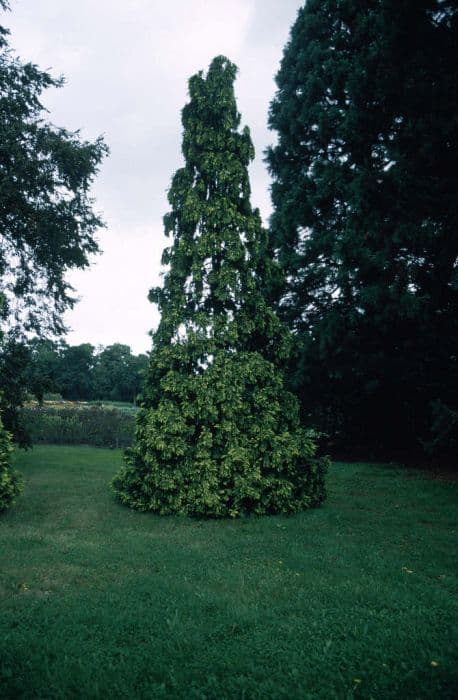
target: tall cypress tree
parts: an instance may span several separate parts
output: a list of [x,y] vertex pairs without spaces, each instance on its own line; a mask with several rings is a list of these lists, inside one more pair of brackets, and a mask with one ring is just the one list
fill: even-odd
[[305,411],[321,428],[344,438],[347,445],[389,451],[417,448],[428,436],[432,404],[438,400],[457,409],[458,377],[457,180],[456,172],[458,125],[455,90],[458,80],[458,9],[453,0],[308,0],[293,26],[277,78],[278,91],[270,109],[270,126],[278,132],[278,144],[268,151],[274,209],[272,233],[286,281],[279,309],[297,334],[299,349],[294,378]]
[[263,257],[265,238],[258,210],[251,209],[248,165],[255,155],[248,128],[239,131],[240,120],[233,89],[237,68],[223,56],[214,59],[205,77],[201,72],[189,80],[190,101],[182,111],[184,167],[175,172],[169,194],[171,210],[164,219],[166,233],[173,238],[172,245],[164,250],[162,261],[168,267],[162,287],[151,290],[150,299],[158,305],[162,319],[153,337],[153,346],[134,445],[112,485],[122,502],[139,510],[216,517],[238,515],[242,513],[289,512],[320,504],[324,497],[324,473],[327,460],[317,457],[313,435],[300,427],[297,400],[284,387],[280,367],[289,353],[290,337],[264,299],[259,271],[266,267]]

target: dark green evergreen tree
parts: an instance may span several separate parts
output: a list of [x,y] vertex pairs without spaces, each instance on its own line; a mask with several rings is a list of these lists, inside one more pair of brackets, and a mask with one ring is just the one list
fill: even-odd
[[267,158],[273,178],[272,234],[285,282],[278,308],[296,334],[299,349],[292,373],[306,416],[349,447],[391,452],[417,449],[428,436],[433,402],[457,409],[458,383],[457,174],[458,112],[456,108],[456,86],[458,82],[458,9],[455,1],[439,0],[308,0],[293,26],[277,78],[278,91],[270,109],[270,126],[278,132],[278,144],[268,151]]
[[165,231],[174,238],[172,245],[163,252],[163,264],[167,266],[163,287],[152,290],[149,296],[161,311],[161,321],[153,337],[153,347],[133,449],[127,453],[125,465],[112,483],[122,503],[146,511],[216,517],[293,511],[320,504],[324,497],[324,473],[327,460],[317,457],[314,436],[300,427],[297,400],[284,389],[280,366],[289,353],[290,337],[262,296],[259,275],[265,243],[259,212],[251,208],[248,166],[255,154],[248,129],[239,130],[240,120],[233,89],[237,68],[224,57],[215,57],[206,76],[197,73],[189,82],[190,100],[182,112],[184,166],[175,173],[169,193],[171,212],[165,216]]

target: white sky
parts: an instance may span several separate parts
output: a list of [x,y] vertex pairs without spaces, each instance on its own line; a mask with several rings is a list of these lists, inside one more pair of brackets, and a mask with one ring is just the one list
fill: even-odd
[[264,148],[276,138],[267,128],[267,109],[275,91],[274,81],[284,46],[302,0],[11,0],[11,12],[3,15],[1,23],[11,29],[10,45],[23,60],[30,60],[57,75],[65,75],[67,84],[59,90],[48,90],[44,98],[51,122],[69,129],[80,129],[83,138],[92,139],[102,133],[112,152],[98,175],[93,191],[96,211],[101,212],[107,226],[98,236],[104,254],[95,257],[90,269],[69,274],[69,280],[75,287],[81,302],[65,317],[72,330],[66,339],[73,344],[85,342],[107,345],[118,341],[130,345],[135,353],[147,351],[152,344],[147,332],[157,324],[159,314],[146,298],[149,288],[160,283],[160,260],[165,241],[162,231],[162,218],[168,209],[166,195],[173,173],[181,164],[181,110],[187,100],[187,80],[199,70],[206,70],[213,56],[223,54],[240,67],[235,89],[243,123],[250,127],[257,157],[251,169],[252,199],[266,221],[270,213],[269,178],[262,160]]

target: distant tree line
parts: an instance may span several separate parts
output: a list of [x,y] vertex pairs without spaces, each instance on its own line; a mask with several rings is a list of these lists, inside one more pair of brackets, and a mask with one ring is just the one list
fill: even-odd
[[48,339],[34,338],[28,341],[16,342],[10,339],[8,343],[4,343],[0,357],[2,372],[2,391],[0,399],[1,410],[5,423],[14,435],[16,440],[23,445],[30,444],[30,434],[21,418],[20,409],[32,396],[41,404],[47,394],[58,394],[64,399],[74,401],[91,401],[98,400],[135,403],[136,398],[142,387],[143,376],[149,357],[145,354],[134,355],[128,345],[118,343],[105,347],[96,348],[88,343],[70,345],[61,340],[55,341]]
[[27,362],[24,368],[24,379],[27,390],[41,403],[46,393],[59,393],[63,399],[81,401],[102,400],[134,403],[142,385],[142,378],[148,362],[148,356],[144,354],[134,355],[128,345],[117,343],[104,347],[96,348],[88,343],[75,345],[36,338],[26,346]]

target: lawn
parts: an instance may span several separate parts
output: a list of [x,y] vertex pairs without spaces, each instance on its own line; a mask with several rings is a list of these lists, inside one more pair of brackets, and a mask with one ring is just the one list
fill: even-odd
[[329,477],[329,499],[323,508],[294,516],[226,521],[200,521],[135,513],[117,504],[106,486],[123,458],[120,451],[89,448],[41,447],[15,457],[27,480],[23,498],[0,521],[0,695],[4,698],[198,698],[217,699],[372,698],[450,698],[458,696],[456,544],[458,485],[394,467],[363,464],[334,464]]

